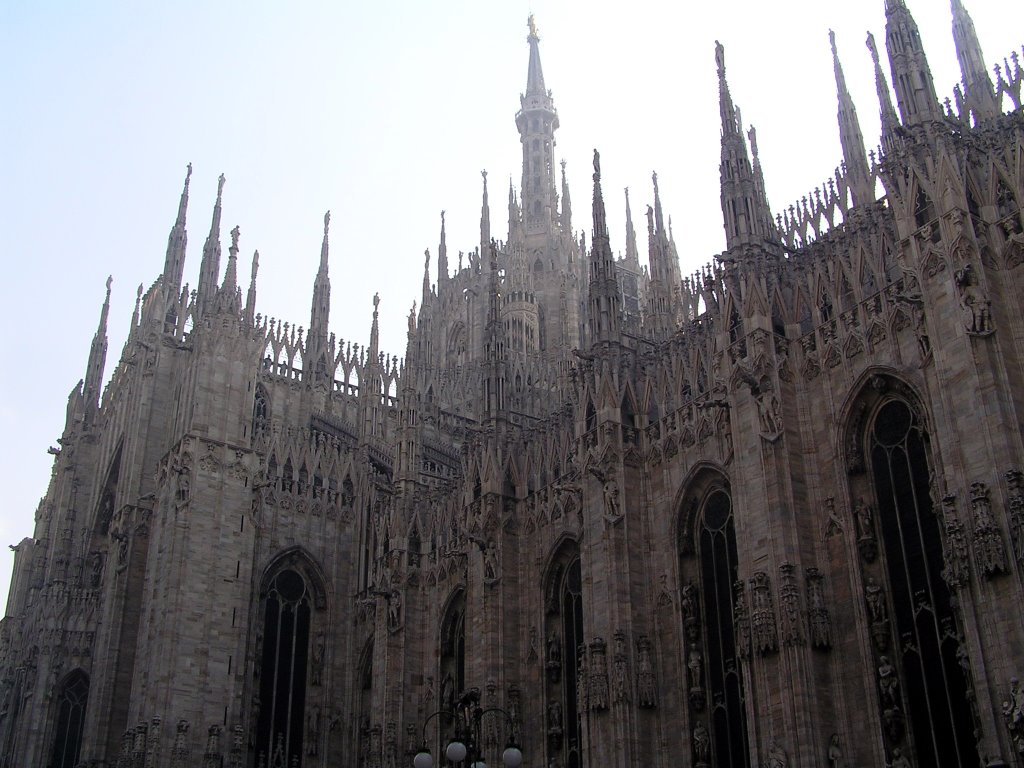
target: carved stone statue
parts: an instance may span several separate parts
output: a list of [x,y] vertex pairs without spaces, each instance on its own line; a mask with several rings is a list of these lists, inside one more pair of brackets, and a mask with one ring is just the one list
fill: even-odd
[[692,739],[694,754],[699,764],[706,763],[709,758],[710,746],[710,735],[708,730],[703,721],[698,721],[693,730]]
[[777,739],[773,737],[770,742],[766,762],[766,768],[787,768],[788,764],[788,757],[786,752]]
[[831,737],[827,755],[829,768],[840,768],[842,753],[839,744],[839,736],[837,733],[833,733]]
[[891,663],[888,657],[884,655],[879,657],[878,676],[878,683],[883,703],[886,708],[898,707],[898,690],[899,682],[897,677],[895,668]]

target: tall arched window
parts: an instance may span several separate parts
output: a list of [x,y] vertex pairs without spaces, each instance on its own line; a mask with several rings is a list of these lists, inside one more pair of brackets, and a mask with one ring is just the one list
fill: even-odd
[[716,488],[706,497],[700,517],[698,539],[701,585],[703,599],[707,676],[714,764],[720,766],[748,766],[748,752],[742,682],[740,675],[734,626],[733,585],[738,579],[736,542],[731,499],[726,489]]
[[[934,514],[929,482],[928,437],[918,413],[904,400],[890,397],[879,402],[868,438],[871,474],[875,488],[882,547],[894,623],[894,652],[904,684],[882,689],[883,709],[899,707],[902,687],[917,764],[944,768],[977,763],[970,698],[958,654],[962,655],[949,588],[942,576],[945,565],[938,516]],[[890,664],[891,657],[879,657],[880,665]]]
[[466,688],[465,669],[465,624],[466,602],[465,591],[461,589],[450,598],[441,624],[439,682],[440,699],[438,703],[441,708],[449,711],[454,708],[454,703]]
[[88,677],[80,670],[76,670],[66,677],[59,690],[56,703],[58,707],[52,757],[50,764],[53,768],[74,768],[78,765],[83,733],[84,718],[89,689]]
[[545,578],[545,609],[548,614],[545,667],[547,673],[545,715],[549,764],[563,765],[567,768],[580,768],[584,764],[583,725],[588,703],[579,683],[580,664],[586,654],[583,622],[582,577],[578,544],[573,541],[565,541],[552,560]]
[[261,592],[262,614],[262,632],[258,637],[255,676],[259,694],[253,715],[256,723],[254,751],[257,763],[262,759],[267,765],[302,766],[304,757],[303,742],[308,684],[323,685],[326,650],[323,628],[314,631],[314,615],[326,608],[323,583],[309,561],[297,550],[282,557],[268,570]]
[[739,581],[737,548],[732,501],[728,484],[723,476],[715,470],[703,470],[691,484],[684,498],[679,533],[680,572],[683,585],[681,599],[683,611],[685,646],[683,653],[693,736],[694,761],[729,768],[749,768],[749,748],[740,658],[746,649],[740,648],[735,629],[734,585]]

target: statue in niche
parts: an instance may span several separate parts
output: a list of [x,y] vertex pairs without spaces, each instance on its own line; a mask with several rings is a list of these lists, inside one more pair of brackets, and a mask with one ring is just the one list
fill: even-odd
[[702,674],[702,655],[694,648],[689,655],[687,665],[689,672],[690,689],[701,690]]
[[698,721],[693,730],[692,738],[694,753],[699,765],[706,765],[709,758],[710,748],[710,735],[708,730],[703,721]]
[[842,753],[839,744],[839,737],[838,733],[834,733],[831,735],[829,747],[827,753],[828,764],[829,768],[840,768]]
[[787,768],[788,764],[788,757],[786,752],[777,739],[773,737],[770,742],[766,761],[766,768]]
[[960,291],[960,298],[965,329],[971,335],[990,335],[994,330],[991,311],[991,302],[987,295],[979,284],[972,265],[967,263],[963,268],[957,271],[955,275],[956,283]]
[[893,749],[892,756],[891,768],[911,768],[911,764],[899,747]]
[[547,657],[546,667],[548,671],[548,675],[551,682],[556,684],[560,681],[561,661],[561,642],[557,633],[553,631],[549,636],[546,647]]
[[553,701],[549,703],[547,710],[548,730],[549,735],[556,735],[562,733],[562,711],[561,704],[557,701]]
[[883,655],[879,657],[878,676],[878,683],[884,706],[887,708],[894,708],[898,706],[897,700],[899,683],[895,669],[887,656]]
[[311,678],[311,684],[314,686],[321,686],[324,663],[325,651],[325,640],[323,632],[318,632],[315,638],[312,651]]
[[496,549],[494,541],[490,540],[487,544],[486,548],[483,553],[483,578],[485,583],[492,584],[498,580],[498,562]]

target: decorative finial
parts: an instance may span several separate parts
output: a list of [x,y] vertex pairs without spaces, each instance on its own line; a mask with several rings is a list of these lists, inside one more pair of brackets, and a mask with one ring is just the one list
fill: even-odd
[[425,263],[425,269],[429,269],[430,256],[429,249],[425,249],[424,251]]
[[832,51],[834,56],[837,55],[836,37],[834,31],[830,29],[829,32],[829,37]]
[[484,181],[485,185],[488,173],[486,169],[480,171]]
[[111,292],[112,280],[112,275],[108,275],[106,282],[106,291],[108,300]]
[[192,174],[192,164],[189,162],[187,165],[187,170],[185,183],[187,185],[189,181]]
[[223,188],[226,180],[225,176],[222,172],[219,177],[218,182],[217,201],[219,202],[221,200]]
[[230,232],[232,242],[231,245],[231,249],[236,251],[238,250],[238,246],[240,234],[240,228],[237,224]]
[[442,210],[441,212],[441,216],[442,226],[444,226],[445,220],[445,210]]
[[324,235],[326,236],[328,233],[331,215],[329,209],[324,216]]
[[599,151],[595,148],[593,153],[593,157],[594,177],[595,181],[599,181],[601,172],[600,167],[600,156]]
[[377,308],[379,305],[380,301],[379,292],[375,292],[375,294],[373,298],[373,304],[375,312],[376,312]]
[[867,47],[871,53],[872,58],[875,65],[879,65],[879,56],[875,39],[873,33],[868,32],[866,43]]
[[529,37],[535,39],[539,39],[538,32],[535,20],[534,14],[531,13],[528,18]]

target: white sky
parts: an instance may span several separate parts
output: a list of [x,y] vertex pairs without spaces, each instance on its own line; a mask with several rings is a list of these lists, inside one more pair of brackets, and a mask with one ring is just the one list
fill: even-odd
[[[193,162],[186,279],[194,287],[219,173],[226,175],[222,237],[225,259],[231,226],[241,227],[240,281],[247,281],[252,250],[261,250],[258,311],[306,326],[325,210],[331,209],[332,331],[361,345],[368,340],[372,295],[380,291],[382,349],[404,355],[406,314],[420,292],[424,247],[436,258],[440,210],[447,209],[449,262],[478,243],[482,168],[490,172],[492,235],[506,237],[508,176],[520,179],[520,153],[514,118],[527,73],[526,17],[536,12],[545,76],[561,117],[556,153],[567,160],[576,229],[590,230],[591,152],[599,147],[613,248],[624,249],[623,187],[629,186],[638,230],[651,195],[650,173],[657,169],[666,212],[672,215],[685,275],[724,248],[718,186],[719,120],[714,40],[724,43],[731,90],[746,122],[756,125],[769,199],[777,212],[824,182],[841,159],[828,29],[833,29],[868,144],[878,143],[878,110],[865,32],[884,42],[884,0],[691,3],[534,0],[357,3],[320,0],[285,4],[268,0],[157,3],[8,0],[0,12],[0,144],[6,151],[0,183],[0,303],[7,318],[7,374],[0,379],[1,545],[31,536],[35,510],[53,463],[46,450],[62,432],[67,394],[83,375],[108,273],[114,276],[107,375],[119,359],[139,282],[148,287],[159,274],[187,162]],[[941,99],[959,79],[946,0],[911,0]],[[1024,43],[1024,4],[999,0],[967,0],[990,65]],[[0,595],[6,594],[12,558],[0,552]]]

